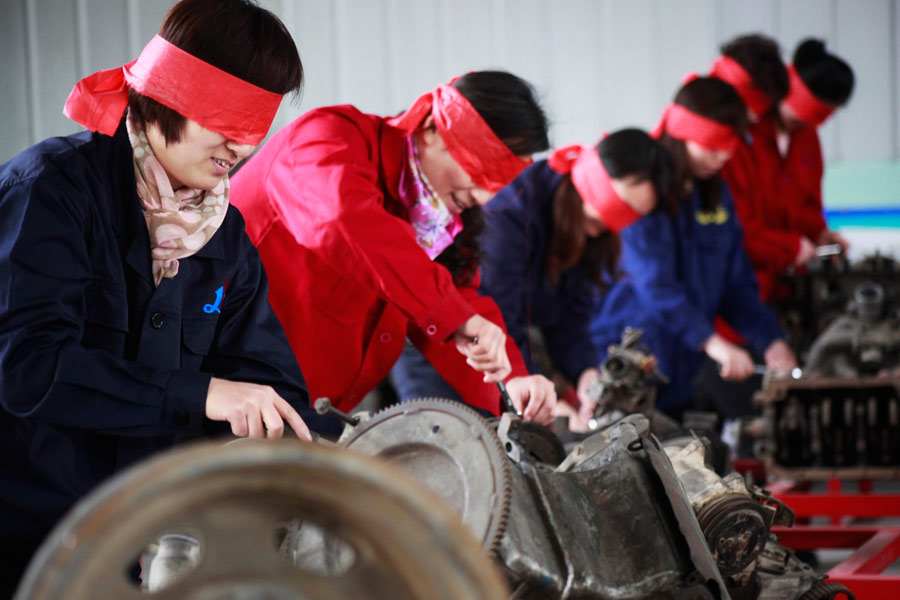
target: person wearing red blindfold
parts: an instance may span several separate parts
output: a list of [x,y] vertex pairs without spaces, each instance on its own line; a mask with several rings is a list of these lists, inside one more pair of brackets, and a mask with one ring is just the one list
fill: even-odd
[[792,62],[787,68],[789,91],[768,116],[750,127],[752,142],[725,170],[726,177],[735,191],[735,200],[747,234],[746,247],[759,279],[765,301],[776,301],[789,292],[777,285],[778,275],[793,267],[801,267],[816,256],[816,245],[838,243],[845,251],[849,244],[841,235],[828,229],[822,213],[821,184],[824,168],[817,128],[839,107],[846,103],[852,92],[854,81],[853,71],[844,61],[827,51],[823,42],[808,38],[797,47]]
[[[510,337],[515,341],[530,372],[540,374],[542,365],[534,350],[534,328],[539,329],[555,369],[575,385],[580,408],[577,414],[558,403],[559,410],[570,416],[570,425],[576,428],[591,418],[596,401],[587,392],[599,376],[597,356],[587,332],[593,293],[615,278],[619,253],[618,232],[654,208],[661,191],[668,188],[669,169],[665,151],[642,130],[628,129],[613,133],[591,148],[578,145],[555,149],[548,158],[527,168],[486,205],[480,293],[493,298],[501,309]],[[423,397],[453,397],[454,393],[415,350],[407,347],[391,374],[401,400]]]
[[718,78],[732,85],[743,101],[747,108],[748,121],[752,124],[769,115],[789,91],[787,74],[778,43],[774,39],[758,34],[741,35],[722,45],[720,49],[722,54],[714,63],[708,76]]
[[366,114],[349,105],[313,109],[279,132],[244,166],[234,179],[234,196],[272,280],[270,299],[286,330],[313,397],[328,397],[339,410],[351,410],[388,374],[409,338],[468,404],[498,414],[501,409],[497,382],[505,380],[513,402],[531,419],[548,422],[556,397],[551,383],[543,377],[529,375],[512,339],[505,335],[501,313],[491,299],[478,295],[477,238],[480,207],[530,163],[531,154],[547,148],[546,118],[527,83],[508,72],[472,72],[420,96],[407,111],[392,119]]
[[301,437],[311,437],[300,413],[311,414],[304,379],[267,297],[267,279],[238,212],[229,205],[228,171],[264,137],[284,93],[300,90],[303,71],[296,46],[283,24],[271,13],[245,0],[185,0],[172,7],[152,41],[135,60],[122,67],[96,73],[76,84],[64,112],[91,131],[42,141],[0,167],[0,398],[0,597],[9,598],[30,556],[57,520],[98,483],[123,468],[182,439],[229,430],[239,436],[281,437],[285,424]]
[[656,356],[660,369],[671,381],[661,386],[656,406],[676,418],[688,406],[692,393],[692,382],[706,355],[720,364],[722,377],[741,380],[753,373],[753,360],[747,352],[716,334],[712,320],[721,313],[765,359],[769,368],[790,369],[796,364],[773,314],[762,304],[753,272],[742,246],[742,233],[728,189],[718,172],[736,149],[747,119],[746,107],[732,86],[716,78],[699,77],[684,84],[666,110],[655,133],[673,160],[673,188],[662,210],[647,215],[622,232],[622,268],[626,275],[610,288],[592,318],[592,333],[598,349],[618,340],[625,325],[644,329],[644,340]]

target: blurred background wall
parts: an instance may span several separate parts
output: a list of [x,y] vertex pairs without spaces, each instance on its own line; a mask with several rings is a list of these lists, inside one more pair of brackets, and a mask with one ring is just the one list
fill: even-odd
[[[787,62],[799,40],[810,35],[826,39],[829,49],[848,60],[857,74],[857,86],[850,103],[826,124],[821,133],[828,163],[825,196],[826,206],[900,206],[900,0],[261,0],[261,4],[279,15],[296,38],[308,78],[301,100],[283,104],[270,134],[313,106],[349,102],[369,112],[391,114],[401,111],[420,93],[469,69],[500,68],[512,71],[535,84],[552,122],[552,143],[594,142],[602,132],[630,125],[650,128],[686,73],[708,71],[721,43],[742,33],[761,32],[778,39]],[[79,127],[61,115],[62,104],[76,80],[97,70],[121,65],[136,56],[155,32],[172,0],[0,0],[0,163],[42,138],[76,132]]]

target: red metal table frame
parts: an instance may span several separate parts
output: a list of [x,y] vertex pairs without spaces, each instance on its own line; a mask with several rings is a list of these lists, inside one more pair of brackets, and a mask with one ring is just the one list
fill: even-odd
[[[828,480],[826,493],[810,493],[811,482],[774,482],[765,486],[780,500],[794,510],[800,524],[791,528],[774,527],[773,531],[784,546],[797,550],[840,549],[856,549],[847,558],[828,572],[829,581],[843,584],[855,594],[859,600],[900,598],[900,575],[886,575],[882,572],[900,557],[900,526],[854,525],[844,523],[851,518],[875,518],[900,517],[900,495],[871,493],[871,480],[857,481],[858,492],[842,493],[842,480]],[[832,522],[828,525],[808,525],[809,517],[827,517]]]

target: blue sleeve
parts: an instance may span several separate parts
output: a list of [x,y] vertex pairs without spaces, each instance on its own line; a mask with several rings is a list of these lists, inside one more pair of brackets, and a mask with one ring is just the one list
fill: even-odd
[[485,230],[482,236],[481,283],[479,290],[481,294],[491,297],[500,309],[506,325],[508,335],[512,337],[520,351],[529,373],[540,373],[532,357],[528,332],[528,310],[526,297],[530,278],[540,274],[530,273],[528,246],[526,234],[527,215],[507,203],[509,194],[521,194],[518,184],[514,183],[498,193],[485,211]]
[[[691,299],[685,283],[680,278],[679,252],[674,221],[664,213],[654,213],[640,219],[622,232],[622,268],[630,276],[636,296],[644,311],[655,315],[657,321],[690,348],[700,350],[702,345],[714,332],[712,321]],[[689,209],[685,208],[688,214],[682,213],[676,218],[690,218]]]
[[722,205],[730,213],[729,224],[733,232],[731,236],[729,280],[724,287],[725,292],[719,312],[725,320],[746,339],[751,346],[761,355],[773,341],[784,336],[773,312],[762,302],[757,279],[745,250],[743,242],[743,230],[735,212],[732,199],[723,181]]
[[570,381],[576,382],[585,369],[598,366],[597,354],[590,339],[589,328],[592,304],[592,286],[579,267],[575,270],[563,275],[567,280],[568,285],[564,287],[560,286],[557,291],[558,306],[556,310],[561,311],[562,318],[543,330],[548,350],[555,367],[561,370]]

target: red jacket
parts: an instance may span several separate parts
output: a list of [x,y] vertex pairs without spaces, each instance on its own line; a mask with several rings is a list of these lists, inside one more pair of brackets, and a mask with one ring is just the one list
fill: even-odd
[[[399,178],[405,161],[402,132],[387,125],[384,119],[346,105],[315,109],[302,116],[274,135],[232,180],[232,201],[245,216],[249,236],[257,247],[270,279],[270,302],[281,321],[304,374],[311,398],[328,397],[336,407],[348,411],[388,374],[400,353],[407,335],[468,403],[499,413],[499,393],[495,385],[482,383],[483,375],[469,367],[449,337],[466,320],[476,313],[503,327],[501,312],[490,298],[477,296],[478,277],[467,287],[456,289],[448,269],[430,260],[417,243],[404,206],[398,199]],[[514,376],[528,373],[511,337],[506,342]]]
[[822,155],[816,130],[810,127],[799,129],[791,134],[787,155],[783,157],[778,150],[775,125],[771,119],[764,119],[750,127],[751,142],[740,145],[734,156],[724,168],[723,173],[735,200],[735,205],[745,233],[745,248],[757,274],[763,299],[771,299],[777,275],[784,272],[793,261],[799,249],[800,237],[805,235],[815,243],[826,227],[821,204]]

